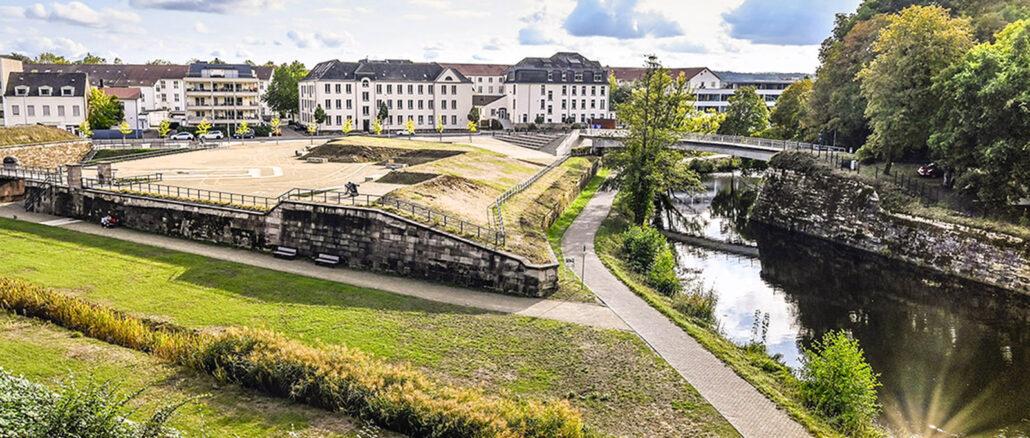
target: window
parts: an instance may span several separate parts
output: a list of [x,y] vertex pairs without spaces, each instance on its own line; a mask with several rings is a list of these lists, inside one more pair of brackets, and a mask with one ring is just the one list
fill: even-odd
[[483,93],[483,88],[484,87],[480,86],[478,87],[477,87],[476,91],[479,93]]
[[434,86],[432,85],[428,85],[428,92],[429,94],[433,94],[434,92]]
[[574,98],[571,102],[571,109],[577,109],[577,103],[575,99]]
[[418,92],[419,95],[423,94],[424,90],[424,86],[421,84],[417,86]]
[[457,117],[456,115],[452,115],[451,118],[451,124],[453,125],[457,125]]
[[382,93],[382,84],[377,84],[376,89],[377,94],[380,93]]
[[362,107],[362,115],[367,116],[371,115],[370,114],[370,109],[368,105]]
[[387,84],[386,89],[387,94],[392,94],[393,90],[393,88],[392,84]]
[[548,82],[553,81],[553,72],[549,71],[548,71],[547,76],[547,80],[550,81]]
[[174,89],[178,89],[179,87],[179,81],[173,81],[173,87]]
[[369,92],[362,92],[362,101],[364,102],[368,102],[369,100]]
[[337,94],[341,94],[342,92],[342,84],[337,83],[336,85],[335,83],[335,91]]
[[342,100],[340,99],[336,99],[335,102],[335,109],[340,110],[338,109],[342,109]]
[[424,108],[424,101],[420,99],[419,101],[418,99],[418,108],[419,110],[423,110]]
[[399,99],[397,99],[397,109],[403,109],[403,100]]
[[540,102],[540,108],[542,111],[545,107],[545,100],[541,99]]
[[457,93],[457,87],[456,85],[452,85],[451,88],[451,94],[456,95]]
[[392,110],[393,108],[393,101],[388,99],[386,100],[387,108]]
[[434,102],[433,100],[429,100],[428,103],[428,109],[433,110],[434,108]]
[[571,91],[573,96],[577,95],[577,87],[573,86],[572,88],[571,86]]
[[488,92],[491,94],[495,93],[494,92],[494,88],[493,86],[489,86],[488,88]]
[[411,84],[410,83],[407,87],[407,92],[410,96],[410,94],[414,94],[414,86]]
[[592,99],[590,102],[590,108],[592,109],[596,109],[596,101]]
[[325,86],[325,93],[330,93],[331,91],[331,84],[326,83]]
[[545,94],[545,85],[541,85],[540,88],[540,94]]
[[605,100],[602,99],[599,103],[600,103],[600,109],[605,109]]
[[424,124],[424,117],[423,115],[419,115],[418,118],[418,124],[420,125]]
[[576,73],[575,76],[575,81],[578,82],[582,82],[583,80],[583,74],[581,73]]
[[58,112],[58,116],[61,117],[65,117],[66,113],[64,104],[59,106],[57,106]]
[[601,87],[600,90],[600,95],[603,96],[606,94],[606,87]]
[[330,99],[325,99],[325,109],[330,109],[332,108],[331,101]]
[[345,92],[349,94],[352,92],[352,88],[351,84],[347,83],[349,84],[345,84]]
[[73,117],[79,117],[80,115],[80,108],[78,105],[74,105],[72,106],[73,112]]
[[16,116],[19,115],[20,115],[20,107],[17,105],[12,105],[12,114]]
[[453,100],[451,101],[452,105],[452,109],[458,109],[457,102],[456,100]]
[[596,96],[597,90],[596,91],[596,86],[591,86],[591,94],[592,96]]
[[180,100],[180,95],[178,94],[174,94],[174,100],[175,102],[179,102]]
[[70,86],[66,86],[61,88],[61,95],[64,96],[73,96],[74,92],[74,88]]
[[350,110],[351,109],[353,108],[352,101],[351,99],[347,99],[346,102],[346,109]]
[[446,100],[442,100],[441,103],[441,109],[447,110],[447,102]]
[[447,93],[447,88],[446,86],[442,86],[441,89],[441,94],[446,95]]
[[599,72],[595,72],[594,75],[594,82],[601,82],[602,80],[602,73]]
[[489,77],[488,80],[488,82],[493,83],[494,78],[493,77]]
[[410,99],[409,98],[407,108],[410,110],[414,109],[414,101]]
[[35,115],[35,106],[33,105],[27,105],[27,116],[32,117],[36,116]]
[[362,88],[368,88],[369,86],[369,81],[366,77],[364,80],[363,78],[361,82],[362,84]]
[[547,94],[547,99],[548,101],[552,101],[553,99],[553,91],[548,91]]
[[393,125],[394,116],[393,115],[389,115],[387,121],[388,119],[387,124],[389,125]]

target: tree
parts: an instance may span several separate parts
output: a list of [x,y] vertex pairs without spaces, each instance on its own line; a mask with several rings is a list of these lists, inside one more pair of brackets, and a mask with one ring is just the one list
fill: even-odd
[[150,65],[169,65],[173,64],[169,61],[162,59],[157,58],[159,59],[153,59],[146,62],[145,64]]
[[380,119],[375,119],[372,125],[372,129],[373,133],[377,136],[381,135],[383,128],[382,123]]
[[930,90],[933,76],[960,58],[972,46],[972,29],[967,19],[952,19],[945,8],[937,6],[913,6],[887,18],[888,23],[872,46],[877,57],[859,73],[862,94],[868,101],[865,113],[869,119],[872,133],[859,153],[869,156],[876,156],[885,161],[884,172],[889,175],[893,162],[907,153],[925,152],[931,128],[930,120],[941,102]]
[[113,64],[115,65],[119,65],[123,64],[122,58],[116,57],[113,60]]
[[726,118],[718,130],[718,134],[748,136],[764,130],[768,127],[769,110],[764,100],[756,91],[754,87],[748,86],[739,88],[730,98],[726,113]]
[[310,122],[306,127],[306,129],[309,134],[309,135],[313,136],[317,133],[318,129],[318,125],[314,122]]
[[297,60],[289,64],[284,63],[275,68],[271,81],[265,94],[262,99],[272,110],[283,116],[295,116],[299,109],[299,81],[305,77],[308,72],[305,65]]
[[706,134],[713,134],[717,133],[721,125],[726,120],[726,114],[718,112],[713,109],[710,109],[704,112],[694,109],[692,109],[687,119],[686,126],[686,132]]
[[353,129],[353,123],[352,119],[348,117],[344,122],[342,127],[341,130],[342,132],[345,136],[349,134]]
[[480,119],[480,108],[476,107],[472,107],[469,112],[467,116],[468,121],[472,121],[478,123]]
[[314,112],[314,119],[316,123],[320,126],[325,123],[327,119],[327,115],[324,109],[318,104]]
[[128,122],[123,120],[120,124],[118,128],[123,137],[123,143],[124,143],[126,136],[134,132],[134,131],[130,126]]
[[632,92],[632,87],[628,86],[620,86],[615,76],[614,72],[610,72],[608,77],[609,93],[609,108],[615,108],[629,100]]
[[405,123],[405,129],[410,138],[414,133],[416,129],[415,123],[413,119],[409,118]]
[[444,123],[446,116],[441,115],[437,122],[436,127],[435,127],[437,132],[438,132],[439,137],[439,141],[443,142],[442,141],[442,134],[444,130]]
[[106,64],[106,59],[88,52],[87,53],[82,60],[75,62],[78,64]]
[[204,117],[198,124],[195,131],[198,137],[203,136],[208,133],[212,126],[210,122]]
[[43,52],[36,58],[35,63],[44,64],[71,64],[71,62],[66,58],[62,56],[55,54],[51,52]]
[[379,104],[377,117],[379,121],[387,120],[389,116],[389,110],[387,106],[384,101],[380,101]]
[[1009,25],[997,35],[994,43],[980,44],[969,51],[961,61],[944,70],[934,78],[932,92],[940,98],[940,106],[934,118],[929,143],[933,154],[957,175],[957,187],[972,193],[997,210],[1003,210],[1010,204],[1030,197],[1030,103],[1030,20],[1021,20]]
[[825,333],[821,341],[816,341],[811,349],[806,349],[803,354],[802,383],[801,392],[806,404],[827,416],[841,431],[850,436],[861,435],[875,427],[872,422],[878,415],[880,407],[877,400],[877,390],[881,385],[878,378],[866,360],[858,341],[850,337],[843,331]]
[[88,97],[88,119],[91,126],[100,129],[108,129],[115,125],[124,119],[124,109],[122,103],[113,96],[108,95],[98,88],[91,88]]
[[166,119],[161,121],[159,125],[158,130],[159,137],[163,138],[167,137],[169,133],[171,128],[170,121]]
[[237,126],[236,133],[241,139],[245,136],[250,133],[252,129],[250,127],[248,122],[244,121]]
[[695,189],[701,186],[697,175],[684,164],[682,153],[671,148],[688,129],[688,118],[693,108],[694,101],[684,76],[673,79],[653,54],[647,58],[645,75],[633,92],[629,100],[616,108],[618,117],[630,129],[623,148],[613,153],[611,163],[616,172],[615,183],[621,190],[620,198],[631,215],[630,220],[636,225],[646,225],[652,222],[660,224],[663,215],[670,218],[677,213],[673,201],[673,191]]
[[91,137],[93,133],[90,124],[88,120],[85,120],[80,123],[78,127],[80,134],[87,138]]
[[271,119],[270,124],[271,130],[271,134],[275,136],[281,136],[281,120],[279,116],[275,116]]
[[796,82],[787,87],[777,100],[776,104],[770,114],[769,121],[777,132],[779,138],[795,140],[801,139],[803,132],[802,126],[807,100],[811,94],[813,83],[811,79],[807,78]]
[[467,129],[469,133],[469,141],[471,144],[472,140],[472,135],[478,131],[478,125],[476,122],[472,121],[468,121],[467,124]]

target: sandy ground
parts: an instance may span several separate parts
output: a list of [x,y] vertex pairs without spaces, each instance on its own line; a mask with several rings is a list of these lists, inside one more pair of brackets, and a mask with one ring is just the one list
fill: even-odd
[[389,172],[385,167],[370,163],[308,163],[295,157],[294,152],[312,144],[306,140],[272,143],[238,143],[213,149],[113,164],[116,176],[125,177],[155,173],[163,173],[162,184],[253,195],[274,197],[294,188],[324,189],[329,188],[342,188],[348,182],[359,183],[361,193],[381,195],[402,186],[398,185],[366,182],[366,178],[377,179]]

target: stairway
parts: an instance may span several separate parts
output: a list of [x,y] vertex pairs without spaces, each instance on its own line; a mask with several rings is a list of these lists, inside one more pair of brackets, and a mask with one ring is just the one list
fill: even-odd
[[549,134],[526,132],[528,133],[510,133],[496,134],[495,138],[515,145],[535,150],[539,150],[547,146],[553,142],[560,142],[564,135],[562,134]]

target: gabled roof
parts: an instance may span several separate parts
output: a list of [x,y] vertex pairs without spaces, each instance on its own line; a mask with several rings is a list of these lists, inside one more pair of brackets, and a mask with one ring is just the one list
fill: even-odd
[[79,72],[88,74],[91,85],[98,87],[127,87],[152,86],[158,81],[164,79],[173,79],[182,80],[187,74],[187,65],[150,65],[116,64],[24,64],[24,70],[28,72],[61,72],[68,73]]
[[446,68],[452,68],[467,76],[503,76],[513,65],[505,64],[484,64],[462,63],[440,63],[440,65]]
[[[525,58],[510,68],[507,74],[506,82],[531,83],[607,83],[606,72],[599,62],[590,60],[578,53],[570,52],[560,52],[548,58]],[[578,81],[574,80],[577,74],[582,74],[582,79]],[[595,75],[599,73],[601,77],[600,80],[595,80]],[[566,75],[562,79],[562,73],[572,73]],[[550,79],[547,78],[550,72]]]
[[39,87],[48,86],[52,88],[53,97],[63,97],[60,90],[64,87],[69,86],[73,87],[73,97],[80,97],[85,96],[87,76],[85,73],[45,73],[23,72],[13,72],[9,74],[4,96],[15,96],[15,88],[22,86],[29,86],[29,96],[39,96]]
[[757,73],[718,71],[714,72],[723,82],[730,83],[792,83],[813,75],[803,73],[758,72]]
[[135,100],[140,98],[142,94],[140,88],[130,87],[110,87],[101,89],[105,94],[113,96],[120,100]]
[[[610,67],[609,71],[613,73],[618,81],[627,82],[633,82],[641,80],[644,76],[647,70],[645,67]],[[707,67],[689,67],[687,68],[669,68],[667,69],[673,78],[678,77],[682,72],[688,80],[707,70]]]
[[275,67],[271,66],[265,66],[257,66],[253,67],[255,73],[259,80],[270,80],[273,74]]
[[485,106],[489,104],[505,97],[504,95],[473,95],[473,106],[480,107]]
[[[303,80],[307,81],[322,80],[339,80],[352,81],[364,79],[398,81],[418,81],[433,82],[439,78],[446,68],[437,63],[418,63],[406,60],[366,60],[355,62],[344,62],[337,60],[326,61],[316,65]],[[454,69],[456,78],[459,82],[466,83],[472,82],[459,71]]]

